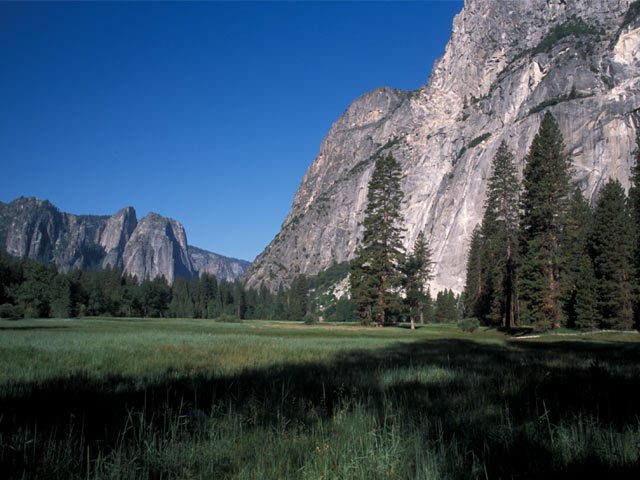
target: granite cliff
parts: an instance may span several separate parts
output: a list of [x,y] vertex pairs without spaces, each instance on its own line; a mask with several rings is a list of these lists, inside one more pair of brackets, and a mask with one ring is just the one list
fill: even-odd
[[436,265],[431,290],[450,288],[459,292],[463,289],[467,249],[471,232],[482,216],[486,185],[492,158],[502,140],[515,152],[520,167],[545,111],[550,110],[557,119],[573,162],[575,179],[581,182],[587,197],[594,200],[601,183],[613,175],[628,187],[630,165],[640,122],[640,3],[623,0],[466,0],[464,8],[454,19],[451,37],[443,56],[435,64],[427,85],[413,92],[381,87],[355,100],[332,127],[320,146],[319,153],[303,178],[280,232],[244,274],[250,285],[289,283],[297,273],[313,274],[352,257],[361,235],[367,188],[377,153],[391,152],[403,167],[405,246],[410,249],[421,229],[428,233]]
[[75,215],[61,212],[49,201],[32,198],[21,198],[8,203],[0,203],[0,249],[16,257],[34,258],[47,262],[55,262],[59,270],[66,272],[72,269],[90,270],[110,266],[117,266],[122,271],[141,279],[163,275],[171,284],[177,276],[191,278],[205,272],[216,275],[218,279],[232,281],[241,276],[249,262],[229,258],[188,245],[184,227],[175,220],[151,213],[138,221],[133,207],[124,208],[112,216]]

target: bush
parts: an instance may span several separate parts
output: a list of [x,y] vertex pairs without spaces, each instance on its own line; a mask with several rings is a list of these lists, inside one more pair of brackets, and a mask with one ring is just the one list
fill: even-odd
[[0,318],[9,319],[17,319],[23,317],[19,307],[8,303],[4,304],[0,305]]
[[316,315],[310,312],[308,312],[303,318],[304,323],[308,325],[314,324],[318,322]]
[[640,18],[640,1],[636,0],[630,4],[623,21],[621,28],[625,27],[632,23],[635,19]]
[[213,319],[215,321],[213,322],[222,323],[242,323],[242,320],[238,319],[236,316],[229,314],[225,313]]
[[465,332],[473,332],[479,328],[480,324],[477,318],[472,317],[470,318],[465,318],[458,320],[457,324],[460,329]]

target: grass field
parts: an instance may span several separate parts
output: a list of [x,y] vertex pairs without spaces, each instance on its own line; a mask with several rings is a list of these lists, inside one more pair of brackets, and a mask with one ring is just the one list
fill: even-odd
[[493,330],[462,334],[454,325],[429,325],[412,332],[404,328],[365,328],[353,325],[306,325],[271,322],[217,323],[201,320],[69,319],[0,321],[0,468],[3,478],[112,478],[116,479],[223,478],[290,479],[551,478],[573,476],[613,475],[617,478],[636,478],[640,469],[640,335],[620,333],[517,339]]

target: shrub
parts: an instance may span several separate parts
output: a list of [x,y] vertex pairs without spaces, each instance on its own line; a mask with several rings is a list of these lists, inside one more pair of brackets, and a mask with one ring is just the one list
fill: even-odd
[[622,23],[621,28],[623,28],[627,26],[633,22],[640,17],[640,1],[637,0],[629,5],[629,8],[625,15],[624,19]]
[[304,323],[308,325],[314,324],[318,322],[316,315],[310,312],[307,312],[303,318]]
[[475,138],[467,145],[467,149],[474,148],[487,139],[491,136],[491,132],[487,132]]
[[6,303],[1,305],[0,306],[0,318],[11,319],[16,319],[22,317],[20,310],[20,308],[11,304]]
[[235,316],[227,313],[224,313],[214,319],[214,322],[221,323],[241,323],[242,321]]
[[548,107],[557,105],[557,104],[577,99],[582,99],[591,97],[595,94],[590,93],[588,94],[578,93],[574,86],[569,94],[554,98],[546,100],[535,106],[530,108],[529,112],[527,116],[537,113],[543,110]]
[[479,328],[480,324],[477,318],[472,317],[470,318],[465,318],[458,320],[457,324],[460,329],[465,332],[473,332]]

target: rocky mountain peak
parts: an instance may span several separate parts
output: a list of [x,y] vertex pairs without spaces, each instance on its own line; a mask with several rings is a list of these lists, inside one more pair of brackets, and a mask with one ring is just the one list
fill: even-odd
[[133,207],[125,207],[109,218],[100,238],[100,246],[105,250],[106,255],[102,263],[103,267],[109,265],[123,267],[122,255],[125,246],[131,236],[137,225],[137,218],[136,213]]
[[164,275],[169,283],[173,282],[176,276],[190,278],[194,276],[194,270],[187,249],[188,248],[186,234],[182,225],[173,219],[163,217],[158,214],[152,212],[140,220],[125,247],[122,255],[124,270],[128,272],[143,272],[150,278],[154,278],[159,275]]

